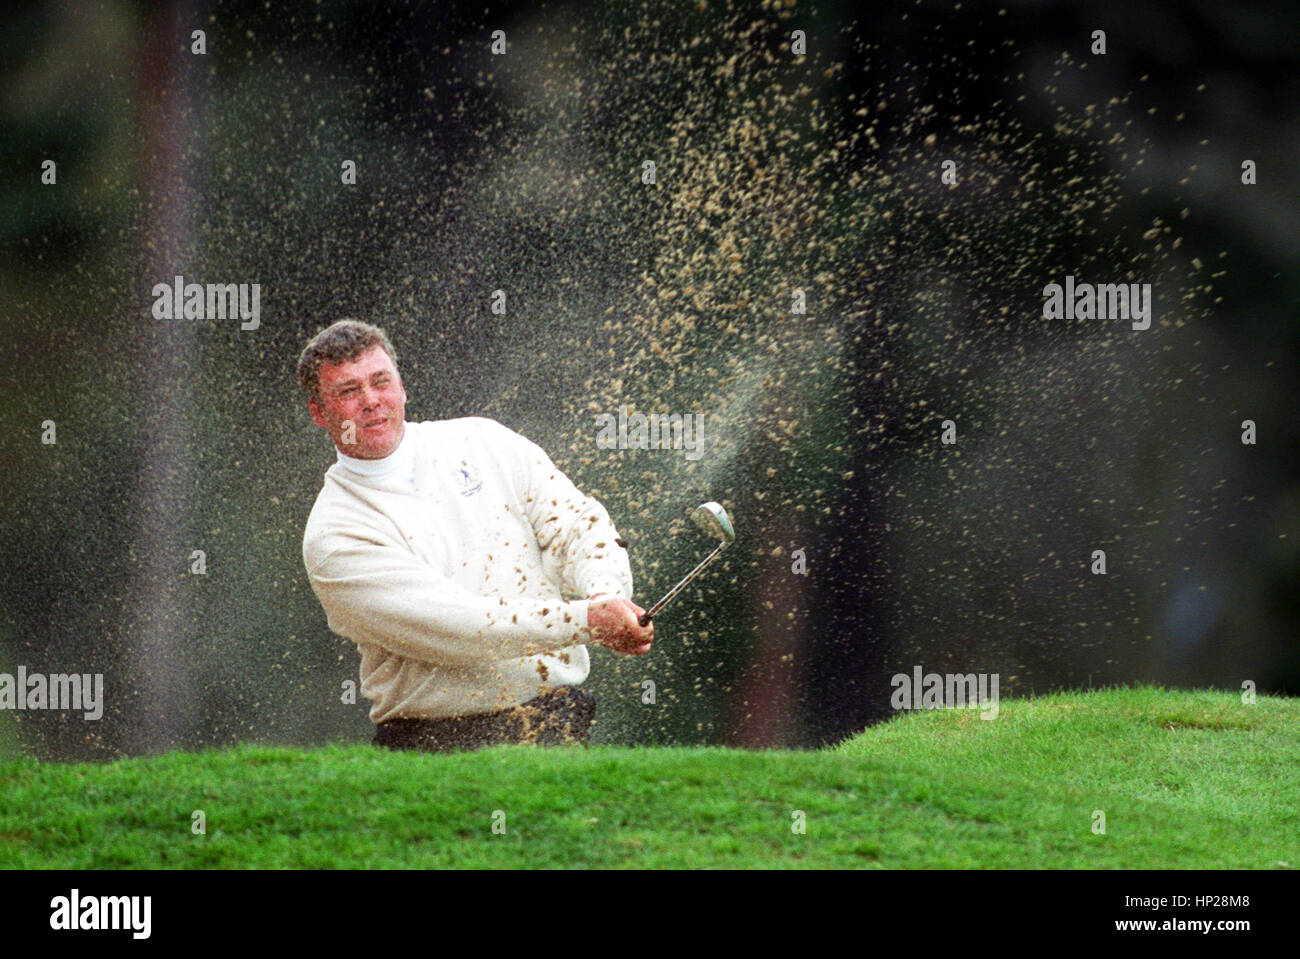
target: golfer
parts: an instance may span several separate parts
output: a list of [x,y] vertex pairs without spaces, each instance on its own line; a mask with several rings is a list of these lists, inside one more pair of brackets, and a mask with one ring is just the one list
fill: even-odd
[[628,560],[605,508],[579,491],[538,446],[492,419],[477,417],[415,423],[405,421],[406,396],[392,345],[381,328],[343,319],[312,337],[299,358],[298,373],[313,421],[328,432],[338,452],[307,521],[303,542],[304,566],[332,630],[359,646],[361,689],[377,727],[377,745],[444,752],[515,741],[549,745],[586,740],[595,717],[595,698],[579,688],[589,673],[588,642],[636,656],[650,652],[654,626],[639,627]]

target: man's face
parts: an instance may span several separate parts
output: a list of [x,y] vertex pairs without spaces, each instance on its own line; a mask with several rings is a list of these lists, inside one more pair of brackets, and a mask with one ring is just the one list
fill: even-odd
[[309,409],[315,423],[328,431],[337,448],[346,455],[361,459],[381,459],[392,453],[400,443],[404,430],[406,395],[397,370],[382,347],[376,345],[351,361],[321,364],[319,375],[319,401],[309,398]]

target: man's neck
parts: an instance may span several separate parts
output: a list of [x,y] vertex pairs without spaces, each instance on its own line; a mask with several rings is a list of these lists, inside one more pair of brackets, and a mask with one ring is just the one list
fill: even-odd
[[359,475],[378,478],[389,477],[408,467],[413,456],[413,452],[408,441],[408,432],[403,421],[402,430],[397,443],[392,451],[384,457],[372,459],[365,459],[347,455],[342,449],[336,447],[338,462],[347,469]]

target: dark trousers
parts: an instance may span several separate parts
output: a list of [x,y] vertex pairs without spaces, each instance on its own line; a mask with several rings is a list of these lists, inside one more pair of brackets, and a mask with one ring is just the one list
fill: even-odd
[[576,687],[561,685],[522,705],[489,713],[438,719],[393,719],[378,724],[374,744],[389,748],[439,752],[470,751],[493,745],[527,743],[546,746],[585,743],[594,722],[596,703],[594,696]]

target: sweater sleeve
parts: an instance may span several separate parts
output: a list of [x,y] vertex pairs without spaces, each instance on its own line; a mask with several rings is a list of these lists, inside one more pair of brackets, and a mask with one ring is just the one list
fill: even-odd
[[537,537],[539,547],[548,558],[569,594],[590,598],[600,595],[616,595],[631,600],[633,593],[633,582],[626,550],[617,545],[618,534],[605,507],[595,499],[582,493],[539,446],[495,421],[488,421],[508,436],[515,455],[517,490]]
[[587,622],[588,602],[482,596],[467,591],[400,546],[383,542],[370,531],[353,533],[337,528],[303,546],[311,585],[327,615],[330,630],[346,638],[379,646],[398,656],[449,667],[486,663],[555,651],[592,640]]

